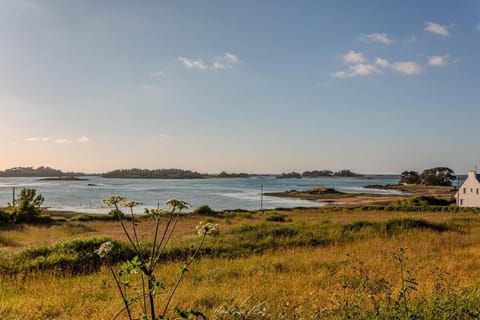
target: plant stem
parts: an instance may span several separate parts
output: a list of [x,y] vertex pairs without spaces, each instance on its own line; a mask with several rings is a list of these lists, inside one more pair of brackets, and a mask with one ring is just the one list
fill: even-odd
[[204,243],[206,237],[206,233],[204,233],[202,237],[201,241],[197,249],[194,254],[190,259],[189,261],[185,262],[184,266],[169,296],[164,308],[162,315],[164,318],[167,311],[169,305],[178,287],[186,272],[187,271],[188,271],[187,267],[195,260],[200,251],[200,250]]
[[121,295],[123,301],[125,305],[125,310],[127,311],[129,319],[131,320],[134,318],[132,318],[128,303],[121,287],[120,284],[119,280],[118,280],[112,267],[108,261],[107,262],[108,266],[116,284],[119,291]]

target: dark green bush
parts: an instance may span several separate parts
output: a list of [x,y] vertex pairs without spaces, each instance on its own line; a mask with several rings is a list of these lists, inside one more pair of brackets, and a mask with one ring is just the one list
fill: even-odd
[[207,205],[202,205],[198,207],[193,211],[194,214],[203,215],[207,215],[212,216],[218,214]]
[[[101,265],[101,261],[95,250],[99,248],[102,243],[112,240],[106,237],[82,239],[76,239],[49,246],[42,246],[26,249],[15,255],[3,256],[0,260],[0,273],[4,275],[11,275],[26,272],[46,270],[50,270],[58,272],[62,274],[85,274],[98,271]],[[114,245],[111,256],[112,263],[122,262],[135,257],[135,252],[125,243],[118,241],[112,241]]]
[[35,189],[27,189],[25,188],[21,190],[19,197],[16,201],[15,206],[10,207],[6,209],[6,212],[9,216],[9,221],[14,223],[31,222],[37,217],[41,215],[42,211],[41,206],[44,201],[44,197],[40,194],[37,195]]

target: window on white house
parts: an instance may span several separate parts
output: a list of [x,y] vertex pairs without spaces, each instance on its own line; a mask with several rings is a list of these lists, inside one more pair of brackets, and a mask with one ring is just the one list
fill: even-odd
[[479,195],[479,189],[477,187],[476,192],[476,194]]
[[466,191],[466,188],[463,188],[463,192],[465,195]]
[[463,199],[460,199],[460,205],[463,205]]

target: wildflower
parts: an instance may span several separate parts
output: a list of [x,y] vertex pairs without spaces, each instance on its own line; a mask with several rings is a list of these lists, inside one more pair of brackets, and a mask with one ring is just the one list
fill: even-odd
[[113,243],[110,241],[109,241],[102,243],[100,246],[95,252],[101,258],[105,258],[109,255],[113,248]]
[[209,223],[202,224],[204,223],[202,222],[200,222],[196,227],[197,233],[199,236],[208,235],[217,235],[219,231],[219,224]]
[[115,195],[114,195],[107,198],[102,201],[102,207],[105,208],[106,208],[118,205],[123,202],[126,201],[126,198],[121,196]]
[[125,207],[132,208],[136,206],[141,205],[142,203],[137,201],[131,200],[126,200],[126,199],[121,202],[120,201],[120,206]]
[[177,209],[181,211],[181,210],[190,208],[191,206],[190,204],[185,201],[174,199],[168,199],[165,204],[170,207],[174,210]]
[[163,209],[145,209],[145,214],[152,217],[157,218],[157,219],[163,216],[169,215],[168,214],[169,212]]

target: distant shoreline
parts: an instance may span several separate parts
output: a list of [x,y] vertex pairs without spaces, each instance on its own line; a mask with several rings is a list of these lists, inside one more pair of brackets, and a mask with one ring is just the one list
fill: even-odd
[[382,185],[372,185],[364,187],[370,189],[393,190],[401,192],[405,194],[381,194],[361,193],[325,192],[318,192],[322,187],[310,189],[305,191],[300,191],[292,190],[281,192],[266,193],[263,195],[275,197],[298,199],[310,201],[324,202],[337,205],[344,206],[375,205],[387,205],[394,201],[402,200],[414,196],[453,197],[456,191],[455,187],[447,186],[426,186]]

